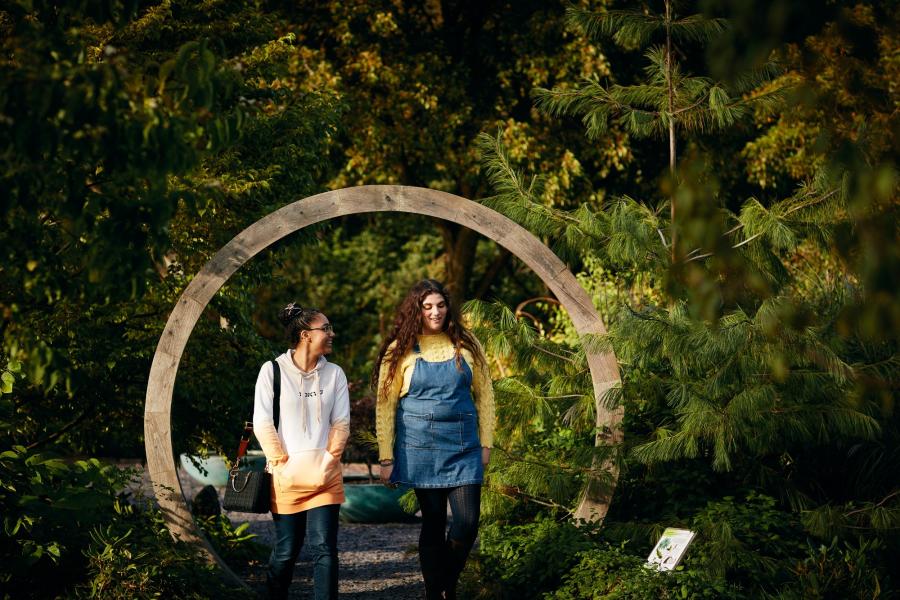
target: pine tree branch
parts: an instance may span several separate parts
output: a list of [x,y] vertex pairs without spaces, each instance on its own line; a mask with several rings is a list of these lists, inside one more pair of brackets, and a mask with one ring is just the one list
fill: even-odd
[[717,36],[725,32],[729,26],[728,20],[723,18],[708,18],[703,15],[695,14],[671,21],[671,30],[673,35],[681,39],[697,42],[708,42]]
[[656,228],[657,233],[658,233],[660,238],[663,245],[663,247],[668,248],[668,244],[666,240],[663,232],[661,228]]
[[859,509],[844,513],[844,517],[848,517],[852,515],[861,513],[883,506],[887,501],[896,496],[900,494],[900,489],[898,489],[889,494],[884,498],[876,504],[874,504],[871,506],[863,507]]
[[704,103],[709,99],[702,97],[691,105],[676,109],[671,113],[671,116],[676,116],[683,113],[690,111]]
[[829,199],[842,191],[840,188],[836,188],[819,197],[804,203],[801,203],[785,211],[782,217],[786,217],[796,211],[816,205]]
[[[710,253],[700,254],[691,258],[687,259],[683,259],[682,263],[686,264],[693,261],[700,260],[714,256],[714,253]],[[701,249],[697,249],[691,252],[696,252]]]
[[552,471],[562,470],[568,472],[593,476],[604,474],[606,472],[601,469],[595,469],[591,467],[581,467],[568,465],[561,463],[549,463],[525,458],[506,449],[496,444],[493,448],[503,453],[510,461],[540,467]]
[[[736,249],[754,240],[763,235],[763,231],[758,233],[753,235],[739,243],[733,246],[732,245],[732,249]],[[710,256],[713,254],[711,253],[708,255]]]
[[592,39],[605,38],[612,38],[616,44],[625,47],[638,47],[646,43],[654,33],[660,30],[663,25],[662,19],[657,15],[631,10],[608,10],[604,12],[596,12],[573,7],[569,7],[566,11],[566,21],[568,25],[579,29],[588,37]]
[[538,504],[545,507],[557,509],[565,512],[568,516],[572,516],[574,512],[566,507],[557,503],[552,500],[538,497],[523,491],[520,487],[500,484],[491,482],[487,485],[491,491],[510,498],[521,499]]
[[530,346],[539,351],[569,363],[570,364],[576,364],[574,360],[552,352],[539,346],[540,345],[533,344]]
[[[828,192],[804,201],[790,207],[778,216],[779,219],[784,219],[794,212],[820,204],[827,201],[841,192],[841,188],[834,188]],[[703,248],[696,248],[688,253],[683,261],[685,263],[710,257],[716,254],[711,252],[700,255],[694,256],[697,252],[701,252]],[[733,249],[737,249],[765,235],[766,231],[760,231],[730,247]],[[721,237],[726,237],[739,231],[745,227],[746,223],[741,222],[723,233]],[[776,212],[778,205],[774,205],[768,212]]]

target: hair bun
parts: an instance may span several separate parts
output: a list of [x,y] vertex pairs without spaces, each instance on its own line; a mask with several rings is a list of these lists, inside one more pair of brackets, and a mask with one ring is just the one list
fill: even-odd
[[285,326],[287,326],[298,316],[304,311],[303,307],[296,303],[292,302],[284,307],[279,313],[278,317],[280,322]]

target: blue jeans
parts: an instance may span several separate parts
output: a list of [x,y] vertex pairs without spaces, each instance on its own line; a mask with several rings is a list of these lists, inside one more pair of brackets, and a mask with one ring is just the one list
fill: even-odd
[[273,514],[276,537],[275,545],[270,557],[267,574],[267,586],[270,599],[286,599],[293,576],[294,567],[306,537],[306,546],[313,562],[313,584],[315,600],[327,600],[336,599],[338,595],[338,565],[337,542],[339,503],[314,508],[294,514]]

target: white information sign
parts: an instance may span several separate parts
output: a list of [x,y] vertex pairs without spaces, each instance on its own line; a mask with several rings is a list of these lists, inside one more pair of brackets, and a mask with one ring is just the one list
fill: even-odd
[[648,558],[647,566],[651,566],[661,571],[669,571],[674,569],[681,561],[689,545],[695,537],[696,533],[689,530],[673,528],[666,528],[656,545],[650,554]]

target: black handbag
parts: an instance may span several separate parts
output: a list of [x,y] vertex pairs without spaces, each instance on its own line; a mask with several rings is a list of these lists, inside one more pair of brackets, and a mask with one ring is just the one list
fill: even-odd
[[[236,459],[230,472],[222,506],[226,510],[231,511],[253,513],[265,513],[271,511],[271,474],[265,471],[241,470],[241,462],[244,457],[253,431],[252,412],[251,418],[245,421],[245,427],[241,437]],[[280,392],[281,382],[280,369],[276,361],[272,359],[273,373],[273,420],[276,430],[279,424],[280,410]]]

